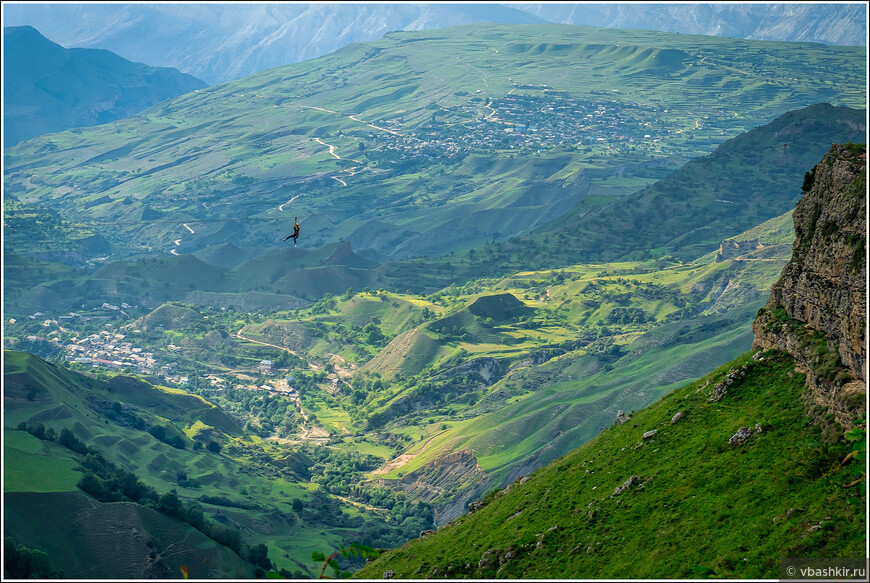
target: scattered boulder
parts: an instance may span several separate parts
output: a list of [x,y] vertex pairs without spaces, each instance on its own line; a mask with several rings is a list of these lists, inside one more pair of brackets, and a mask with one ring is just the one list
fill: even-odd
[[745,373],[745,365],[739,368],[733,368],[729,370],[722,382],[718,383],[713,389],[707,402],[715,402],[721,400],[724,396],[729,388],[737,381],[742,378]]
[[655,436],[657,432],[657,430],[652,430],[645,432],[642,437],[644,440],[649,439]]
[[683,415],[682,411],[679,411],[673,416],[671,420],[671,424],[675,424]]
[[831,520],[831,516],[827,516],[817,524],[813,525],[808,528],[808,532],[814,532],[821,529],[825,523]]
[[621,485],[616,488],[611,496],[611,498],[615,497],[637,485],[640,481],[641,477],[636,475],[632,475]]
[[391,570],[388,570],[383,573],[383,579],[390,579],[394,577],[395,573]]
[[629,418],[625,413],[624,411],[618,409],[617,414],[615,421],[615,424],[619,425],[623,424],[629,420]]
[[781,520],[787,519],[791,517],[792,513],[796,511],[795,510],[794,508],[790,508],[786,513],[785,515],[779,515],[775,517],[774,516],[773,522],[774,524]]
[[506,551],[503,555],[499,557],[499,563],[502,567],[503,566],[509,562],[514,556],[514,552],[510,550]]
[[469,513],[472,513],[484,507],[485,505],[483,501],[473,501],[475,502],[471,502],[467,505]]
[[431,529],[429,529],[421,531],[419,536],[422,537],[435,533],[435,530]]
[[756,433],[760,433],[762,432],[762,428],[760,424],[761,423],[756,423],[755,429]]
[[743,427],[738,430],[729,440],[729,446],[734,447],[741,445],[747,441],[752,434],[752,429],[747,427]]
[[481,557],[478,563],[478,569],[485,569],[494,566],[494,564],[497,559],[494,555],[492,550],[486,550]]

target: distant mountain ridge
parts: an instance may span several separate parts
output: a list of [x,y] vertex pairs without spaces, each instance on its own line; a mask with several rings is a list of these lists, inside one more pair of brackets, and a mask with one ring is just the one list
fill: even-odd
[[387,32],[398,30],[420,30],[480,22],[517,23],[542,23],[546,21],[525,12],[496,4],[381,4],[377,5],[280,3],[270,4],[231,4],[223,5],[190,3],[186,4],[134,4],[112,5],[77,4],[4,6],[4,16],[10,22],[33,25],[64,46],[87,46],[108,49],[128,58],[163,66],[173,66],[215,84],[237,79],[265,69],[307,60],[331,53],[350,43],[380,39]]
[[804,41],[843,45],[866,44],[865,5],[861,4],[695,4],[651,5],[630,3],[592,4],[505,4],[489,3],[467,4],[314,4],[290,3],[231,5],[197,4],[63,4],[47,5],[24,3],[4,6],[4,18],[8,24],[35,26],[53,40],[65,46],[105,48],[130,59],[155,65],[175,67],[214,84],[232,80],[272,67],[303,61],[325,55],[353,42],[377,40],[390,31],[431,29],[470,23],[554,23],[641,29],[763,40]]
[[129,61],[107,50],[89,49],[67,49],[45,38],[33,26],[4,27],[4,146],[10,146],[32,137],[78,127],[92,126],[124,118],[159,102],[207,86],[202,80],[169,68],[159,68]]
[[698,3],[648,4],[644,3],[510,4],[550,22],[618,28],[631,28],[690,34],[700,34],[759,40],[800,41],[839,45],[867,45],[866,17],[867,8],[865,3],[759,3],[740,4],[730,3]]

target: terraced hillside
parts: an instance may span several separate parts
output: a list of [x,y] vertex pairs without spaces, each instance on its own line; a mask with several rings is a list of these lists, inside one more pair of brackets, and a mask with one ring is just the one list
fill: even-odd
[[283,67],[177,98],[129,119],[102,127],[54,134],[6,151],[6,193],[22,201],[48,204],[81,228],[98,228],[113,246],[113,257],[197,250],[212,245],[276,248],[294,216],[301,216],[304,247],[345,239],[374,258],[439,255],[524,232],[552,220],[592,195],[599,204],[639,189],[667,175],[685,159],[709,153],[722,142],[789,111],[823,101],[855,107],[865,107],[864,47],[834,47],[558,25],[473,25],[430,31],[391,33],[378,42],[354,44],[323,58]]

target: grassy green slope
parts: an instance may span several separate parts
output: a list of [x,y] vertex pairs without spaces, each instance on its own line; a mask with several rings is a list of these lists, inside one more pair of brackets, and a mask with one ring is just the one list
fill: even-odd
[[[51,199],[56,208],[86,224],[99,223],[119,253],[169,252],[179,245],[188,251],[229,241],[244,246],[274,247],[285,235],[293,214],[303,217],[303,244],[313,246],[347,237],[356,246],[399,257],[441,254],[530,229],[560,215],[589,193],[603,198],[633,192],[663,176],[674,163],[667,158],[705,155],[720,143],[790,110],[823,101],[864,108],[863,47],[833,47],[803,43],[779,43],[563,25],[474,25],[427,31],[392,33],[377,42],[353,44],[320,59],[277,68],[167,101],[139,115],[104,126],[55,134],[13,148],[6,152],[7,192],[28,202]],[[540,134],[505,143],[506,129],[533,124]],[[627,135],[619,147],[596,137],[615,135],[611,122]],[[559,136],[538,146],[537,136],[548,131]],[[621,119],[597,118],[599,106]],[[142,224],[144,213],[160,217]],[[567,134],[560,121],[575,127]]]
[[[4,492],[68,492],[77,491],[77,484],[82,475],[74,470],[77,464],[74,454],[65,448],[39,439],[23,431],[4,431],[3,441],[4,465]],[[16,471],[23,467],[28,467],[26,472]]]
[[[612,369],[595,371],[601,364],[593,359],[585,359],[590,368],[584,369],[581,362],[570,362],[577,354],[571,353],[540,367],[512,375],[494,386],[493,391],[519,392],[521,396],[510,399],[503,407],[491,413],[481,406],[481,415],[468,422],[450,423],[450,429],[427,444],[426,450],[409,463],[397,469],[407,474],[448,451],[468,449],[474,454],[482,470],[492,477],[495,483],[501,483],[524,471],[547,463],[586,442],[612,423],[618,410],[631,411],[641,409],[688,379],[696,378],[715,364],[741,353],[751,341],[751,334],[746,331],[746,323],[758,309],[756,304],[743,311],[742,317],[729,322],[715,334],[704,335],[695,341],[687,340],[679,345],[645,351],[642,356],[617,360]],[[698,323],[688,321],[681,325],[699,327]],[[463,418],[475,414],[473,407]]]
[[[782,354],[768,353],[756,363],[748,353],[632,416],[626,424],[609,428],[586,445],[487,498],[484,507],[428,535],[386,553],[354,575],[361,578],[379,578],[389,569],[398,578],[692,578],[699,575],[695,567],[709,568],[718,575],[748,578],[777,578],[780,560],[789,557],[863,557],[866,499],[860,490],[841,487],[860,476],[859,464],[838,467],[849,450],[842,442],[824,444],[819,427],[809,423],[802,410],[803,376],[794,372],[794,361]],[[729,370],[744,368],[745,373],[720,402],[708,403],[709,393]],[[754,429],[747,442],[730,448],[728,440],[741,426]],[[635,482],[619,495],[614,491],[634,475]],[[657,430],[652,439],[642,439],[643,433]],[[674,424],[671,418],[680,411],[683,416]]]

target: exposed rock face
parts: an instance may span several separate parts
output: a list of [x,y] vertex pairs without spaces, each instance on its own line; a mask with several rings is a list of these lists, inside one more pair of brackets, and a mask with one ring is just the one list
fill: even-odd
[[623,410],[618,410],[615,422],[617,425],[621,425],[628,421],[628,417]]
[[791,354],[802,372],[806,372],[808,385],[811,389],[810,402],[835,416],[837,422],[848,428],[865,408],[866,386],[866,349],[865,340],[866,312],[866,154],[863,147],[835,145],[815,168],[805,187],[812,183],[794,211],[795,239],[792,258],[783,270],[780,279],[772,288],[769,302],[760,312],[753,326],[755,337],[753,348],[781,350]]
[[738,241],[729,239],[722,242],[715,258],[715,262],[720,262],[729,259],[736,258],[755,251],[763,247],[758,240],[742,241]]
[[482,357],[462,363],[446,371],[437,377],[439,379],[447,379],[467,376],[472,378],[484,386],[488,386],[494,383],[504,375],[506,367],[497,359],[490,357]]
[[728,441],[730,447],[735,447],[742,444],[746,442],[752,434],[752,429],[747,427],[743,427],[738,430]]
[[445,524],[466,512],[468,503],[484,494],[491,480],[483,474],[475,457],[470,450],[463,450],[443,455],[397,480],[380,479],[378,484],[401,490],[411,499],[435,502],[456,484],[473,486],[466,489],[437,512],[435,519],[439,526]]

